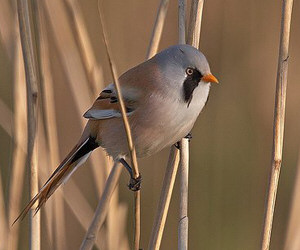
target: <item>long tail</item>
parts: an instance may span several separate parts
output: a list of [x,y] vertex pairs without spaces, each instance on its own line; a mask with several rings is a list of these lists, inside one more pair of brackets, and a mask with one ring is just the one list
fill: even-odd
[[100,147],[93,137],[88,137],[82,142],[76,145],[72,150],[57,168],[50,177],[40,190],[37,195],[33,198],[31,200],[26,206],[21,213],[16,219],[13,224],[19,220],[24,218],[34,204],[38,201],[38,205],[35,210],[36,214],[39,210],[48,199],[61,184],[66,182],[79,166],[83,164],[87,159],[91,153],[95,148]]

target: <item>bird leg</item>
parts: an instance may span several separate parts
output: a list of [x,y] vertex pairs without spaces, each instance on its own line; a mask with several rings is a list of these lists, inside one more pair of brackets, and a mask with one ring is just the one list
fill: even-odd
[[[191,132],[187,134],[184,138],[188,139],[189,143],[191,141],[192,137],[192,136]],[[178,149],[180,149],[180,142],[177,142],[173,145]]]
[[191,141],[192,137],[192,136],[191,132],[187,134],[184,138],[188,139],[189,143]]
[[122,158],[119,160],[121,164],[125,167],[128,172],[130,176],[130,180],[128,186],[130,190],[135,191],[136,191],[140,190],[141,187],[142,177],[139,173],[139,176],[136,178],[134,177],[133,172],[131,167],[126,161],[124,158]]

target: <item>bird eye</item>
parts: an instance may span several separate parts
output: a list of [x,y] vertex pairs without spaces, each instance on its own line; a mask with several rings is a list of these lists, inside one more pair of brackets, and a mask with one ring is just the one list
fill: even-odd
[[195,70],[191,68],[187,68],[186,70],[186,74],[189,75],[193,75],[194,71]]

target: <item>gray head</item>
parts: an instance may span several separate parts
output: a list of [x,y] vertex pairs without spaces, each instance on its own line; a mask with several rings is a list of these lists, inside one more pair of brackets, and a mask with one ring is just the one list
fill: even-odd
[[190,102],[194,91],[199,85],[205,85],[209,88],[210,83],[213,82],[218,83],[217,79],[211,74],[209,65],[206,58],[200,51],[193,47],[189,45],[176,45],[168,48],[157,54],[153,59],[159,66],[164,77],[168,80],[164,83],[171,85],[172,88],[183,90],[184,98],[185,102]]

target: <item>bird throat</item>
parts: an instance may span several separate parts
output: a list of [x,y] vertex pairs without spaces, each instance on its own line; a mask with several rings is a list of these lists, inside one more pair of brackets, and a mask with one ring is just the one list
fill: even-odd
[[202,77],[201,73],[198,71],[196,69],[192,75],[188,75],[185,80],[183,84],[183,94],[184,100],[187,104],[187,106],[188,108],[191,102],[193,97],[193,93],[196,87],[198,87],[200,81]]

